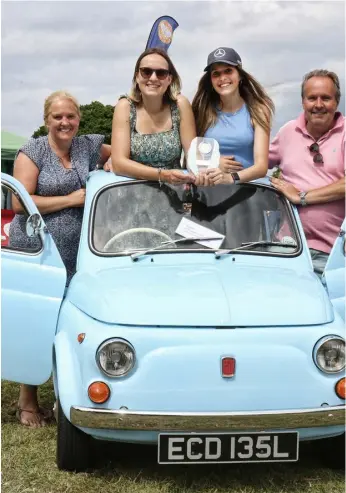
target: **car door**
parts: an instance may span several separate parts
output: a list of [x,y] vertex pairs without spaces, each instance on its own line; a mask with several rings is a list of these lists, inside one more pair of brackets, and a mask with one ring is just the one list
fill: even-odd
[[345,257],[346,253],[345,250],[346,246],[345,241],[346,218],[340,228],[340,232],[334,244],[328,259],[323,276],[327,287],[329,296],[335,309],[345,321]]
[[12,381],[35,385],[45,382],[50,377],[52,366],[52,348],[60,307],[65,290],[66,278],[66,270],[56,247],[32,199],[25,189],[17,180],[11,176],[1,173],[3,194],[13,193],[22,202],[26,218],[26,232],[27,236],[35,239],[36,247],[15,247],[8,245],[2,245],[1,254],[2,302],[2,335],[1,346],[2,368],[2,378]]

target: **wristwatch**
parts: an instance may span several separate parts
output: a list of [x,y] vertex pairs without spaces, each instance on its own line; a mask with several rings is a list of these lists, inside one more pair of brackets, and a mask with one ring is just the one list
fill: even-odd
[[231,176],[233,180],[234,184],[239,184],[240,182],[240,178],[238,174],[239,173],[233,172],[232,171]]
[[305,206],[307,205],[306,198],[307,192],[305,192],[301,191],[300,193],[299,191],[300,200],[300,204],[301,206]]

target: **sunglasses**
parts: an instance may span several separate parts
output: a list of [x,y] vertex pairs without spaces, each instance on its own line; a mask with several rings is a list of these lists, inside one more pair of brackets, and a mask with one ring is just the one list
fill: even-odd
[[166,79],[169,74],[169,70],[165,69],[154,69],[147,67],[141,67],[140,66],[139,71],[141,75],[144,79],[150,79],[154,72],[159,80],[163,80]]
[[321,153],[319,151],[319,145],[316,143],[314,143],[309,146],[309,148],[310,152],[314,153],[313,160],[314,163],[317,164],[324,164],[323,157]]
[[230,67],[223,70],[213,70],[211,73],[211,77],[214,79],[221,77],[223,75],[231,75],[233,70],[234,69]]

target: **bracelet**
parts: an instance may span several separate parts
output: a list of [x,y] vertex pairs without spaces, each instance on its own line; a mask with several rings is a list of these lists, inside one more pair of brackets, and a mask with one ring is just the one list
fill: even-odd
[[162,168],[160,168],[162,167],[158,168],[158,179],[159,185],[161,188],[162,184],[161,177]]

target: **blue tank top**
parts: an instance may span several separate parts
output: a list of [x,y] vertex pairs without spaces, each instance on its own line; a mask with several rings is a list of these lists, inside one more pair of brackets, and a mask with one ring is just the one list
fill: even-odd
[[204,137],[213,138],[219,143],[220,152],[221,156],[234,156],[235,160],[240,162],[246,169],[254,164],[253,150],[254,146],[254,130],[251,121],[250,115],[245,103],[239,110],[234,113],[224,112],[217,110],[217,120],[215,125],[207,130]]

